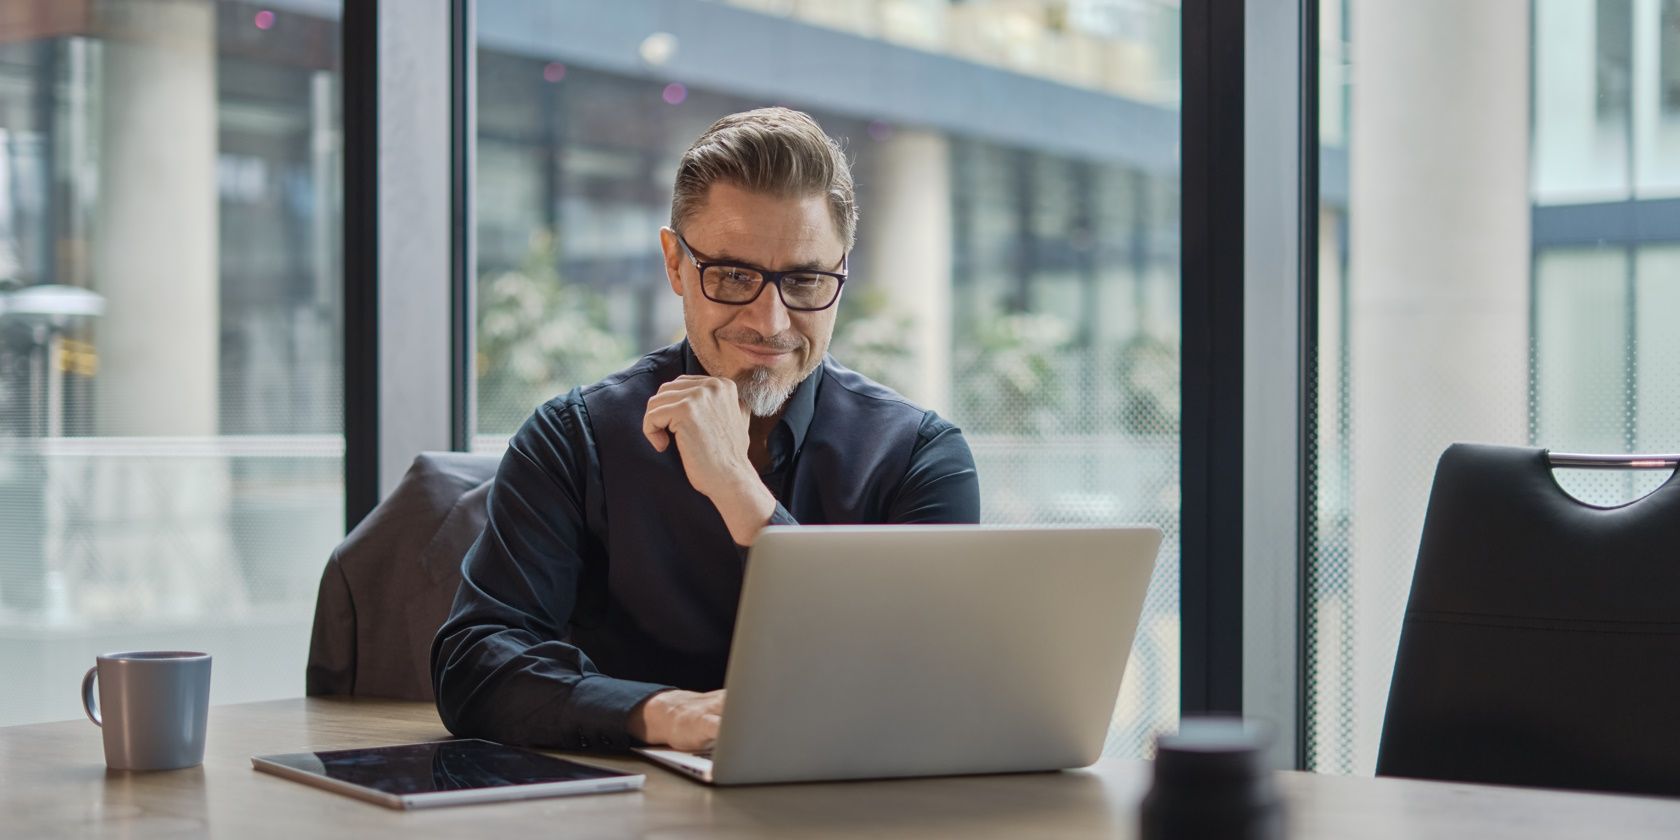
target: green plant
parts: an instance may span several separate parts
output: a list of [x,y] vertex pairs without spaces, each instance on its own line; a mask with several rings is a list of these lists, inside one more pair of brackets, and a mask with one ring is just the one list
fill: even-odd
[[878,287],[847,288],[841,300],[835,333],[829,350],[840,363],[874,380],[914,398],[909,390],[916,381],[915,354],[909,340],[915,329],[915,318],[893,308],[887,295]]
[[627,364],[634,354],[627,340],[611,330],[605,299],[586,287],[565,283],[560,276],[558,245],[550,232],[535,234],[523,266],[514,270],[487,273],[478,277],[477,326],[478,411],[482,430],[511,431],[540,403],[576,385],[591,383]]
[[982,317],[967,330],[968,340],[961,342],[956,364],[957,402],[966,427],[979,431],[1021,435],[1037,435],[1056,430],[1065,397],[1065,380],[1058,370],[1073,337],[1073,329],[1064,319],[1045,313],[1015,313]]

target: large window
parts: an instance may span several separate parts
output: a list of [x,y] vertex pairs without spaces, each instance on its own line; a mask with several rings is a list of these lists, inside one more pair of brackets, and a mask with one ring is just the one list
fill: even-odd
[[[1460,4],[1322,0],[1320,137],[1323,141],[1314,534],[1308,568],[1308,765],[1322,771],[1367,773],[1373,770],[1396,646],[1436,459],[1455,440],[1530,445],[1565,451],[1636,452],[1680,450],[1680,340],[1664,320],[1680,300],[1680,214],[1672,197],[1680,183],[1680,123],[1672,106],[1675,4],[1618,0],[1505,0]],[[1559,483],[1579,499],[1602,506],[1624,503],[1651,491],[1668,473],[1560,471]]]
[[664,282],[656,231],[667,221],[677,158],[692,139],[724,113],[780,103],[810,111],[853,157],[862,217],[832,351],[839,360],[951,418],[964,429],[979,465],[985,521],[996,523],[1155,523],[1167,533],[1108,745],[1110,754],[1140,755],[1153,732],[1176,722],[1178,706],[1179,336],[1177,130],[1178,10],[1171,1],[904,3],[625,2],[599,5],[531,0],[479,0],[478,106],[477,449],[494,452],[541,401],[606,374],[682,335],[681,303]]
[[202,647],[216,657],[215,703],[299,695],[320,566],[343,533],[338,37],[337,2],[240,3],[199,0],[12,0],[0,38],[0,675],[0,725],[79,716],[75,682],[97,653],[133,648]]

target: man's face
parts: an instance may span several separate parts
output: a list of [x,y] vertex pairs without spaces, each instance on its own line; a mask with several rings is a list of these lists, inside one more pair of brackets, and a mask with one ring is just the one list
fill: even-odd
[[[749,408],[758,416],[774,415],[796,386],[819,365],[832,337],[837,305],[815,312],[788,310],[774,286],[768,286],[749,304],[735,305],[713,302],[702,293],[699,272],[668,228],[661,235],[668,278],[674,292],[683,297],[685,326],[692,349],[709,374],[734,380]],[[822,194],[787,199],[750,192],[726,183],[713,184],[701,209],[685,222],[683,237],[702,261],[728,262],[776,271],[798,268],[838,272],[846,252]]]

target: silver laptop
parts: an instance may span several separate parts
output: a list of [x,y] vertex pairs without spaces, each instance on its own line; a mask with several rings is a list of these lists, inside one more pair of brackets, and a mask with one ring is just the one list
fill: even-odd
[[1100,756],[1161,540],[1157,528],[1007,528],[964,526],[803,526],[766,528],[751,550],[726,675],[725,709],[717,741],[708,755],[648,748],[643,755],[702,781],[719,785],[1050,770],[1089,765]]

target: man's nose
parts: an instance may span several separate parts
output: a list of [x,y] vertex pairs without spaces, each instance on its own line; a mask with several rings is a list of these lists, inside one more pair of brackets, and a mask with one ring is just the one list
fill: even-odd
[[767,283],[755,300],[743,307],[739,322],[744,326],[750,327],[766,338],[778,335],[791,327],[791,318],[775,284]]

